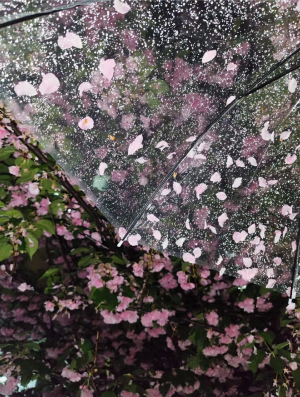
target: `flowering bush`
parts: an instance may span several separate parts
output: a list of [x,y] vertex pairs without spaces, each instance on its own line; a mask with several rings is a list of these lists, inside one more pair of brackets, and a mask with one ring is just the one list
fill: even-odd
[[18,124],[1,103],[0,152],[0,259],[1,326],[0,330],[1,374],[8,379],[0,388],[1,395],[30,396],[33,389],[18,391],[19,383],[25,387],[30,381],[35,380],[34,395],[46,397],[59,396],[93,397],[184,396],[298,396],[300,391],[299,329],[300,319],[299,303],[287,305],[287,297],[271,290],[229,277],[138,245],[125,242],[121,248],[117,247],[120,236],[83,194],[77,186],[73,186],[53,159],[43,151],[24,126]]

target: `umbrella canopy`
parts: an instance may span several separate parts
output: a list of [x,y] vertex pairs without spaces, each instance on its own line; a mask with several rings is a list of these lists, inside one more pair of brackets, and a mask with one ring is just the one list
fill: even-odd
[[29,127],[45,148],[83,189],[119,231],[120,236],[132,245],[142,243],[182,258],[189,263],[196,263],[288,293],[300,291],[297,270],[299,183],[299,76],[300,55],[299,18],[300,4],[291,0],[251,1],[232,0],[210,1],[131,1],[127,4],[120,1],[82,2],[21,1],[2,7],[0,16],[1,72],[1,95],[17,119]]

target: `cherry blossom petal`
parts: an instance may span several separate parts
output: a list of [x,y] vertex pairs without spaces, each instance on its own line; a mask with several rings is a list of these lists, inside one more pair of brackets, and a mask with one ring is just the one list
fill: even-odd
[[179,183],[174,181],[173,184],[173,188],[176,193],[177,194],[179,195],[182,191],[182,187]]
[[123,14],[125,14],[129,12],[131,8],[128,4],[119,0],[114,0],[114,7],[117,12]]
[[204,183],[203,183],[199,184],[199,185],[195,187],[196,195],[197,199],[199,199],[201,194],[207,189],[207,185]]
[[104,76],[106,78],[110,81],[112,80],[114,73],[114,69],[116,65],[116,63],[114,59],[109,59],[105,60],[105,58],[101,58],[99,66],[100,71]]
[[62,50],[69,49],[73,47],[80,48],[82,48],[82,41],[81,39],[76,33],[68,31],[65,37],[61,36],[59,36],[58,41],[58,45]]
[[289,81],[288,88],[289,92],[294,93],[296,90],[297,86],[297,82],[295,78],[293,78]]
[[282,140],[286,140],[290,137],[291,133],[291,132],[292,131],[288,130],[283,132],[280,134],[280,139]]
[[153,230],[153,235],[155,239],[159,241],[161,238],[161,234],[159,230]]
[[229,219],[226,213],[221,214],[218,218],[218,222],[220,227],[223,227],[225,222]]
[[215,182],[213,183],[220,182],[222,180],[221,176],[219,172],[215,172],[210,179],[210,181]]
[[183,259],[185,262],[189,262],[190,263],[195,264],[195,259],[196,259],[192,254],[188,253],[184,253],[183,255]]
[[126,235],[127,231],[124,227],[121,227],[118,229],[119,235],[121,239]]
[[191,230],[190,221],[189,219],[186,219],[185,225],[188,230]]
[[261,136],[263,140],[268,141],[270,140],[274,142],[274,131],[273,133],[269,133],[268,131],[269,125],[270,124],[268,120],[264,125],[264,126],[261,132]]
[[255,158],[254,157],[250,157],[246,160],[253,166],[257,166],[257,162]]
[[143,148],[143,143],[142,145],[143,139],[143,135],[141,134],[139,134],[129,146],[128,151],[128,155],[132,155],[133,154],[138,150],[142,148]]
[[274,273],[274,269],[272,268],[268,268],[266,272],[267,276],[267,277],[271,278],[269,277],[274,277],[275,276]]
[[194,142],[197,138],[197,136],[192,136],[188,138],[187,137],[186,142]]
[[94,122],[92,118],[88,116],[84,117],[86,118],[80,120],[78,124],[79,127],[84,130],[89,130],[93,128],[94,126]]
[[225,273],[226,269],[225,267],[222,267],[219,272],[220,277],[221,276]]
[[241,168],[245,167],[245,164],[242,160],[238,159],[237,161],[236,159],[236,165],[239,167],[243,167]]
[[289,165],[292,164],[297,160],[297,156],[295,154],[293,155],[288,154],[288,155],[285,160],[285,163]]
[[254,268],[250,269],[246,269],[238,270],[238,272],[237,272],[244,280],[249,281],[255,277],[258,272],[258,268]]
[[217,53],[217,51],[215,50],[210,50],[206,52],[205,52],[202,59],[202,63],[207,63],[214,59],[216,57]]
[[175,243],[177,246],[182,247],[183,244],[186,239],[184,238],[179,238]]
[[274,241],[275,244],[279,242],[282,232],[280,230],[276,230],[275,232],[275,236]]
[[260,223],[259,224],[258,226],[261,231],[260,234],[261,239],[264,239],[265,237],[266,228],[267,228],[266,226]]
[[105,171],[107,168],[108,167],[106,163],[102,162],[101,161],[99,168],[99,173],[101,176],[104,175]]
[[139,241],[141,238],[142,237],[138,234],[133,235],[129,236],[128,240],[129,244],[133,246],[137,246]]
[[236,96],[232,96],[228,97],[228,98],[226,102],[226,106],[227,106],[231,103],[236,99]]
[[252,265],[252,259],[250,258],[243,258],[243,262],[246,267],[251,267]]
[[250,234],[254,234],[256,230],[256,226],[257,225],[253,224],[249,226],[248,229],[248,233]]
[[216,228],[211,225],[206,226],[212,231],[212,233],[216,234],[217,233]]
[[228,155],[227,158],[226,167],[229,168],[232,164],[233,166],[233,161],[232,157]]
[[84,82],[80,84],[78,88],[79,94],[80,98],[81,97],[83,92],[86,92],[92,89],[92,85],[88,82]]
[[144,158],[145,157],[141,157],[135,160],[135,161],[139,163],[139,164],[143,164],[147,162],[149,160]]
[[227,65],[227,71],[231,71],[236,69],[237,67],[237,65],[231,62]]
[[196,258],[200,257],[202,253],[202,250],[198,247],[194,249],[193,252],[193,253],[195,257]]
[[171,191],[171,189],[165,188],[167,189],[163,189],[161,193],[161,195],[165,196],[169,194]]
[[38,93],[34,86],[30,83],[26,81],[22,81],[15,85],[14,90],[17,96],[27,95],[28,96],[34,96],[38,94]]
[[237,188],[241,186],[242,182],[242,178],[240,177],[238,178],[236,178],[233,183],[232,186],[232,188]]
[[273,288],[276,283],[276,280],[272,279],[271,279],[269,280],[268,281],[268,282],[266,286],[266,288]]
[[167,238],[163,241],[162,246],[163,247],[161,248],[166,249],[168,245],[168,239]]
[[265,181],[267,180],[261,177],[258,178],[259,186],[262,187],[267,187],[268,185],[267,181]]
[[168,143],[164,141],[160,141],[160,142],[156,144],[155,148],[157,148],[161,150],[161,151],[166,148],[170,146],[169,145]]
[[275,257],[273,260],[274,263],[278,266],[282,263],[282,259],[279,257]]
[[147,219],[152,222],[157,223],[155,222],[159,222],[159,219],[153,214],[147,214]]
[[217,198],[222,201],[226,200],[227,196],[224,192],[218,192],[216,195]]
[[50,94],[56,92],[58,89],[60,85],[60,83],[57,77],[52,73],[49,73],[44,75],[41,83],[39,87],[39,90],[42,95]]
[[236,243],[243,242],[246,238],[248,234],[247,232],[243,230],[242,232],[234,232],[232,237],[235,242]]

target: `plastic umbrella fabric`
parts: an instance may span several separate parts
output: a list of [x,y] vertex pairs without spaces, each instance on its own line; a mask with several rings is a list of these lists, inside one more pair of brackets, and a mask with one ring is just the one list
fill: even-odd
[[96,2],[40,1],[15,1],[0,5],[1,97],[20,123],[22,132],[26,135],[26,126],[98,207],[118,230],[120,237],[133,246],[141,243],[184,259],[189,264],[197,263],[295,296],[299,291],[298,266],[299,148],[299,69],[300,63],[299,2],[286,0],[157,1],[106,1]]

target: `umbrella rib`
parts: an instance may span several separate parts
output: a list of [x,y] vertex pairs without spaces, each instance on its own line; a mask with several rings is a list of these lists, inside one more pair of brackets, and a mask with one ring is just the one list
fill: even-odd
[[206,128],[191,145],[186,151],[181,159],[176,163],[162,180],[161,182],[153,192],[137,214],[129,226],[128,230],[124,236],[120,241],[118,245],[120,247],[127,238],[138,222],[148,207],[152,202],[154,198],[181,163],[184,161],[188,154],[199,142],[224,116],[241,102],[244,98],[253,93],[261,89],[300,67],[298,64],[292,67],[273,78],[266,81],[267,82],[261,83],[266,78],[279,67],[283,65],[291,58],[296,54],[300,52],[300,47],[295,50],[295,51],[285,58],[279,62],[274,65],[269,71],[262,76],[252,85],[248,91],[239,97],[238,97],[224,109],[221,112]]
[[55,7],[48,11],[40,11],[33,14],[27,13],[25,12],[20,14],[20,16],[16,16],[16,18],[7,21],[2,23],[0,23],[0,29],[17,24],[21,22],[32,20],[41,17],[57,13],[64,10],[75,8],[82,5],[87,5],[91,3],[108,1],[106,0],[80,0],[82,1],[77,1],[69,5]]
[[[297,285],[299,273],[300,250],[300,217],[298,213],[298,232],[296,240],[296,250],[293,267],[292,272],[292,282],[290,296],[289,303],[292,303],[293,299],[295,299],[297,295]],[[300,208],[298,206],[298,212]]]

